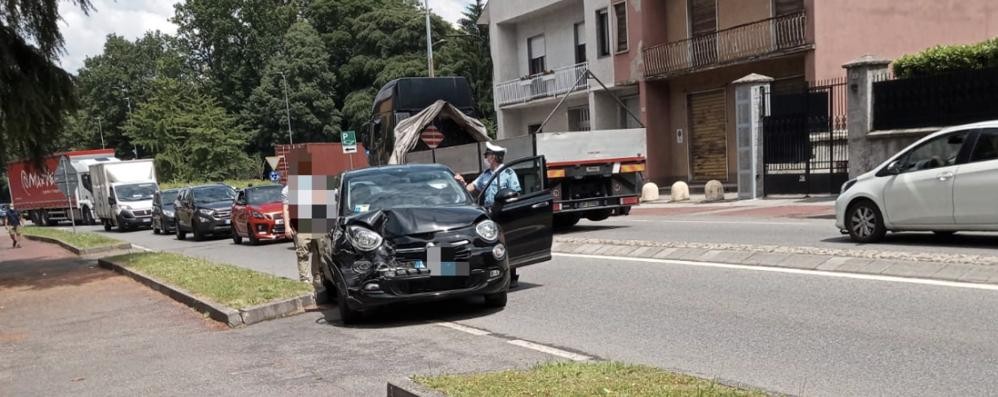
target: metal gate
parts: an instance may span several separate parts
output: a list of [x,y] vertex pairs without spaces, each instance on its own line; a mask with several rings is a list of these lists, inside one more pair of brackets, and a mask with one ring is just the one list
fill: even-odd
[[846,119],[847,110],[845,86],[847,81],[843,78],[811,84],[800,84],[783,87],[774,86],[768,93],[769,113],[763,120],[763,137],[764,191],[765,195],[784,194],[806,195],[815,194],[837,194],[840,187],[848,178],[848,135]]

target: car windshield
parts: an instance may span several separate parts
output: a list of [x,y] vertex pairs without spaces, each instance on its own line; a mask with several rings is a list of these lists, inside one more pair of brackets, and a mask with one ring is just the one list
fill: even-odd
[[161,193],[161,198],[162,206],[166,208],[174,208],[174,201],[178,195],[179,191],[165,191]]
[[281,194],[283,187],[278,185],[273,186],[258,187],[245,190],[248,204],[255,205],[278,202],[282,201]]
[[234,190],[226,186],[211,186],[209,187],[203,187],[195,189],[192,193],[196,203],[211,203],[225,201],[233,201],[236,195]]
[[157,185],[154,183],[141,183],[143,184],[121,185],[115,186],[115,192],[117,196],[118,200],[125,202],[131,202],[147,200],[151,200],[157,189]]
[[356,214],[385,209],[404,207],[428,207],[470,205],[471,201],[467,193],[454,179],[453,175],[446,171],[437,169],[425,169],[419,170],[400,168],[374,173],[368,173],[348,179],[346,183],[347,202],[344,211],[348,214]]

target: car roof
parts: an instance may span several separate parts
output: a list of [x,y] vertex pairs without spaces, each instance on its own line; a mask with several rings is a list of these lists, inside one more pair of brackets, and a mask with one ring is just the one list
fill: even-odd
[[930,139],[942,135],[957,131],[985,128],[998,128],[998,120],[993,120],[987,121],[973,123],[954,126],[945,128],[939,131],[929,135],[925,138]]
[[413,171],[442,170],[450,172],[449,168],[440,164],[409,164],[407,165],[393,165],[367,168],[353,171],[349,171],[343,174],[344,178],[356,177],[361,176],[409,170]]
[[187,189],[195,189],[211,187],[227,187],[231,189],[231,187],[227,185],[220,183],[214,183],[210,184],[207,184],[192,186]]

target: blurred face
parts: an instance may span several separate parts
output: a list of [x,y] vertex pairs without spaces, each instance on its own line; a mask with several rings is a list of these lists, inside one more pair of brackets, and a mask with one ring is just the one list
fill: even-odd
[[496,156],[492,153],[488,153],[484,155],[484,165],[488,168],[493,168],[497,165]]

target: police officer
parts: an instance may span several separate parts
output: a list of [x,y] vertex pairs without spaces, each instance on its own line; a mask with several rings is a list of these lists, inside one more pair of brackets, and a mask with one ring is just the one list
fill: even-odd
[[[469,192],[483,194],[485,207],[491,208],[495,201],[495,197],[500,190],[510,189],[520,193],[522,189],[515,172],[511,169],[504,168],[503,162],[507,149],[487,141],[483,161],[486,170],[470,184],[466,183],[460,174],[456,175],[455,179],[466,187]],[[511,269],[510,287],[515,287],[518,283],[518,276],[515,269]],[[498,175],[494,182],[485,187],[497,173]]]

